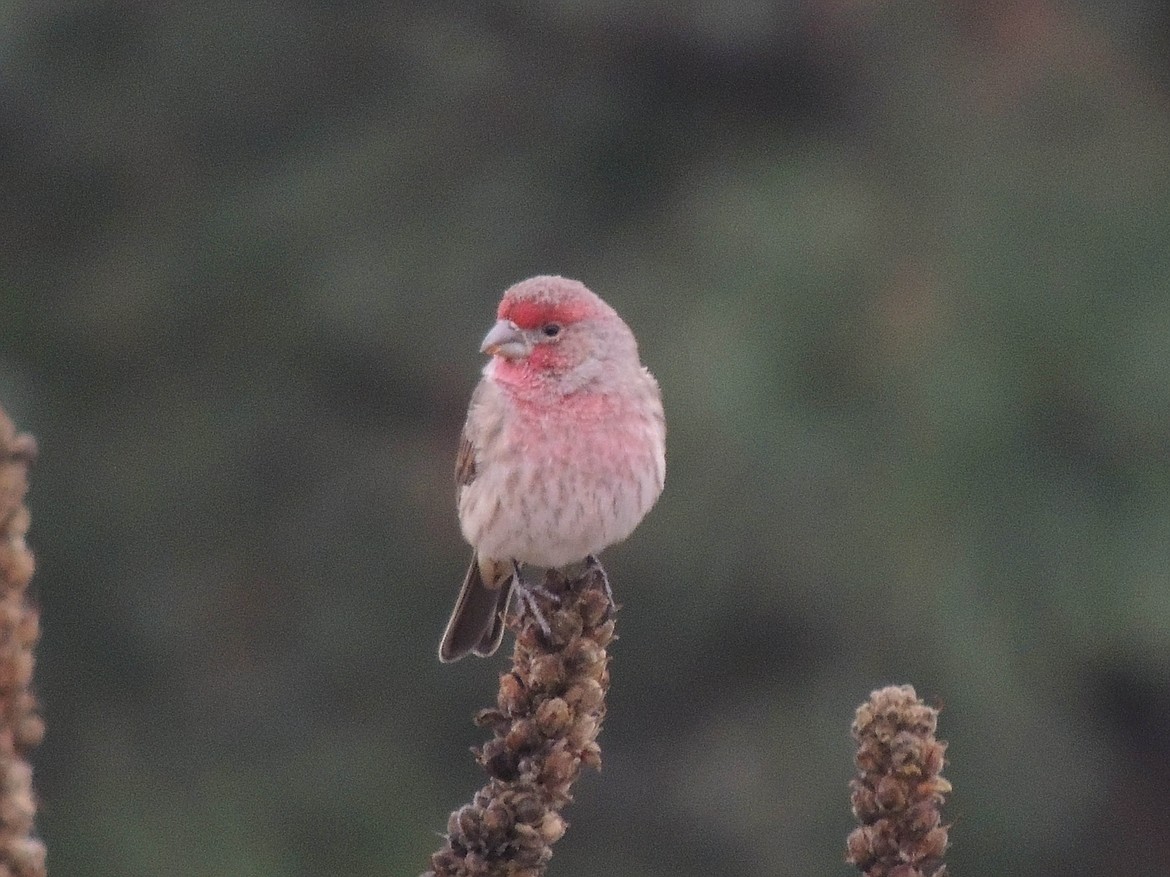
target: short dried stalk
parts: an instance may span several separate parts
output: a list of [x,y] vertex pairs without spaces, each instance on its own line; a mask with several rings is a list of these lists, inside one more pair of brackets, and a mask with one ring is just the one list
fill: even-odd
[[560,812],[572,799],[570,791],[584,764],[600,769],[600,750],[596,741],[605,713],[605,698],[609,683],[607,647],[614,637],[611,607],[600,568],[593,568],[574,578],[550,571],[543,582],[544,593],[530,592],[551,632],[547,636],[527,607],[511,624],[517,635],[511,670],[501,676],[496,708],[481,710],[475,721],[495,734],[476,754],[490,778],[470,802],[450,815],[445,846],[431,857],[431,869],[423,877],[537,877],[544,874],[554,843],[564,835],[567,825]]
[[943,858],[948,845],[948,828],[941,824],[940,808],[952,786],[940,773],[945,763],[946,744],[935,739],[938,711],[925,705],[917,696],[913,686],[892,686],[872,692],[868,701],[859,707],[851,730],[858,746],[855,762],[859,771],[851,783],[853,813],[861,824],[847,838],[847,860],[869,877],[944,877],[947,873]]
[[12,422],[0,408],[0,877],[43,877],[46,873],[46,851],[43,843],[32,835],[36,806],[27,754],[41,741],[45,730],[31,689],[34,661],[34,648],[39,636],[39,613],[29,602],[27,591],[34,569],[34,559],[25,541],[31,518],[23,501],[28,489],[28,470],[36,455],[36,442],[27,434],[18,435]]

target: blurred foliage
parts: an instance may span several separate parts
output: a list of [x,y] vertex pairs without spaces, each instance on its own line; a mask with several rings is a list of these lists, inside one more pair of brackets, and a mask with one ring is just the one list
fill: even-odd
[[450,811],[480,783],[466,747],[482,738],[467,720],[493,693],[499,660],[439,667],[434,649],[466,560],[451,501],[452,454],[496,298],[508,283],[546,270],[583,278],[627,316],[664,388],[671,428],[667,493],[633,540],[607,554],[622,612],[601,777],[585,777],[553,865],[556,875],[845,874],[852,710],[874,686],[906,681],[944,708],[939,735],[950,741],[955,874],[1170,874],[1170,581],[1170,116],[1166,10],[1156,2],[863,2],[572,4],[51,2],[0,5],[0,401],[42,447],[30,500],[45,632],[38,675],[50,730],[36,767],[53,874],[375,875],[421,872]]

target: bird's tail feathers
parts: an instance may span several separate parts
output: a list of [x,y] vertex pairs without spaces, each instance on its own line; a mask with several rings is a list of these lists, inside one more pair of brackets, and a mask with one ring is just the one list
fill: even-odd
[[469,653],[487,657],[495,653],[503,638],[504,620],[513,587],[513,571],[510,564],[478,557],[473,553],[469,568],[441,642],[439,650],[440,661],[453,662]]

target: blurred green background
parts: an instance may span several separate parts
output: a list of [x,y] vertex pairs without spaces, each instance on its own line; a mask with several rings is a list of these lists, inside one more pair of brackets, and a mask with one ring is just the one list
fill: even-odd
[[1157,2],[791,0],[785,3],[122,2],[0,3],[0,402],[42,445],[30,500],[45,630],[37,676],[50,731],[35,763],[54,875],[384,875],[422,872],[450,812],[479,786],[471,713],[491,702],[504,657],[439,666],[436,645],[467,560],[453,509],[453,452],[497,297],[509,283],[545,271],[582,278],[625,315],[663,386],[670,426],[668,490],[633,540],[606,554],[622,611],[601,774],[583,778],[551,875],[846,874],[852,710],[879,684],[909,682],[943,711],[940,735],[950,741],[952,871],[966,875],[1170,875],[1170,196],[1170,9]]

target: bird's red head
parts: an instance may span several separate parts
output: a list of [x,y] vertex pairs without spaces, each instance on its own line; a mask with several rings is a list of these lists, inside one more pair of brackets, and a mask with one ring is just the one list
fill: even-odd
[[538,331],[554,325],[563,328],[598,312],[600,300],[581,283],[559,277],[546,277],[542,276],[529,279],[513,286],[505,294],[498,307],[497,315],[499,319],[510,321],[524,331]]
[[493,356],[493,376],[503,383],[520,386],[535,381],[543,386],[551,378],[563,390],[578,388],[592,381],[615,359],[637,361],[637,349],[632,334],[612,308],[580,282],[557,276],[537,276],[516,284],[506,291],[497,311],[498,321],[484,339],[481,350]]

